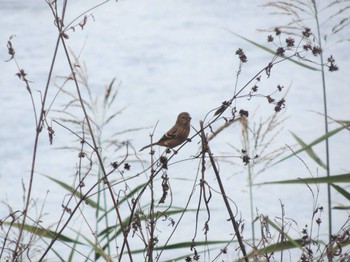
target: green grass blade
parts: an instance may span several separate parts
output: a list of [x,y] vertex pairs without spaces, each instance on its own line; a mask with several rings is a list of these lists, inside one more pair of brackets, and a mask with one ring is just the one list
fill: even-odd
[[[147,183],[142,183],[144,184],[141,184],[136,187],[120,199],[118,203],[120,205],[124,203],[126,201],[132,199],[132,198],[138,191],[144,187]],[[115,212],[115,208],[113,205],[108,211],[104,213],[98,218],[98,222],[101,222],[101,220],[105,219],[105,218],[109,213],[114,212]]]
[[338,207],[334,207],[333,209],[340,210],[350,210],[350,206],[336,206]]
[[[295,245],[296,242],[299,247],[302,244],[303,240],[299,239],[291,241],[290,240],[273,244],[270,245],[260,249],[254,251],[254,253],[252,253],[248,254],[248,257],[256,256],[260,256],[265,254],[269,254],[280,251],[293,249],[296,248],[297,248]],[[239,261],[243,261],[245,260],[241,260]]]
[[327,169],[327,167],[325,163],[318,157],[311,147],[310,147],[300,138],[295,134],[292,132],[291,131],[292,135],[301,147],[302,149],[303,147],[305,151],[310,157],[312,159],[319,165],[325,169]]
[[287,159],[293,156],[310,148],[315,145],[320,143],[324,141],[328,138],[334,135],[344,129],[350,126],[350,121],[344,121],[344,126],[340,127],[329,132],[321,136],[309,144],[302,148],[289,155],[278,161],[273,165],[275,165],[286,160]]
[[[54,250],[56,249],[52,247],[50,251],[51,252],[56,255],[55,260],[58,262],[58,261],[62,262],[66,262],[68,260],[66,259],[65,259],[61,256],[63,255],[59,253],[61,252]],[[46,241],[43,237],[42,240],[45,244],[47,246],[50,244],[48,243],[50,242]]]
[[350,201],[350,193],[346,191],[346,190],[339,186],[334,184],[331,184],[331,186],[335,189],[348,200]]
[[[165,262],[182,261],[187,261],[185,260],[188,256],[189,257],[193,256],[193,252],[189,252],[191,253],[185,254],[181,253],[181,256],[175,257],[168,260],[163,261]],[[208,247],[210,244],[216,245],[214,244],[221,244],[216,241],[207,241],[207,242],[202,241],[200,242],[195,242],[196,246],[201,246],[206,244],[204,243],[207,243]],[[218,248],[206,248],[206,251],[198,251],[198,254],[201,254],[207,251],[211,251],[216,249]],[[183,242],[186,243],[190,243],[189,247],[188,245],[180,248],[183,248],[189,249],[190,245],[191,247],[192,242]],[[223,241],[222,244],[226,244],[230,242],[228,241]],[[216,242],[218,243],[209,243],[211,242]],[[183,244],[179,243],[180,246]],[[230,241],[233,242],[237,242],[235,241]],[[201,260],[200,260],[198,261],[203,261]]]
[[[180,243],[171,244],[164,247],[165,246],[158,246],[154,247],[154,249],[155,251],[160,250],[172,250],[186,248],[190,248],[192,244],[192,242],[178,242]],[[221,240],[213,240],[211,241],[199,241],[194,243],[196,247],[199,246],[208,246],[218,244],[226,244],[232,240],[227,241]],[[141,249],[133,250],[132,253],[134,254],[141,253],[142,253],[146,250],[143,248]]]
[[273,181],[255,184],[256,185],[279,184],[303,184],[307,183],[311,184],[315,183],[319,184],[324,183],[330,183],[328,184],[335,183],[350,183],[350,173],[346,173],[344,174],[336,175],[328,177],[329,176],[310,178],[300,178],[291,180]]
[[301,249],[302,248],[299,242],[297,241],[299,240],[295,240],[291,237],[285,232],[282,232],[281,228],[269,218],[268,217],[268,221],[269,225],[270,225],[277,231],[282,235],[283,234],[286,239],[287,239],[290,245],[291,244],[295,247],[293,248],[297,248]]
[[[33,226],[26,224],[24,226],[24,230],[28,232],[32,233],[40,237],[52,239],[53,238],[58,234],[54,232],[54,231],[43,228],[37,226]],[[76,241],[62,234],[61,233],[58,237],[59,240],[66,242],[70,242],[75,243]],[[4,220],[3,225],[12,226],[17,228],[21,228],[21,224],[17,223],[13,223],[5,221]],[[84,244],[79,242],[78,242],[78,244]]]
[[79,237],[78,233],[76,237],[76,243],[75,241],[72,247],[71,246],[71,251],[68,258],[67,262],[71,262],[74,261],[73,258],[75,254],[75,251]]
[[[67,184],[61,181],[46,175],[42,175],[48,178],[62,187],[73,194],[80,199],[83,197],[79,191],[75,191],[75,188],[74,188]],[[83,201],[92,207],[97,208],[103,211],[105,210],[99,206],[96,202],[88,198]]]
[[[301,239],[294,239],[287,234],[286,232],[282,232],[281,227],[279,226],[270,219],[268,219],[268,224],[270,225],[277,231],[282,235],[282,233],[287,240],[287,241],[276,243],[264,247],[257,250],[252,251],[248,256],[250,259],[254,256],[260,256],[266,254],[272,254],[272,253],[281,251],[282,252],[286,250],[288,250],[296,248],[302,249],[303,240]],[[242,259],[238,261],[245,261]]]
[[80,233],[81,232],[75,232],[83,238],[85,239],[85,240],[94,251],[96,256],[96,260],[97,260],[101,257],[106,261],[112,261],[108,254],[92,241],[88,238]]

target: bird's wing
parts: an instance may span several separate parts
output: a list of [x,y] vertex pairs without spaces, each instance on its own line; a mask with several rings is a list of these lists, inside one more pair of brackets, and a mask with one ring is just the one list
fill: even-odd
[[174,128],[172,128],[166,133],[163,135],[170,139],[175,138],[177,135],[178,128],[172,127]]
[[164,134],[158,142],[158,144],[161,144],[167,141],[175,138],[177,134],[177,129],[178,128],[174,127],[169,130],[169,131]]

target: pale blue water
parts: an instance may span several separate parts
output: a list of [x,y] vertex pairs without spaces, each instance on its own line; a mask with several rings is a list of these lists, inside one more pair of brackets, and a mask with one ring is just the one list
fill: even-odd
[[[192,123],[197,129],[199,120],[204,118],[207,112],[232,96],[238,62],[234,52],[240,47],[244,49],[248,57],[248,63],[244,67],[238,83],[240,87],[269,61],[269,55],[229,33],[227,29],[265,44],[267,34],[257,33],[256,28],[274,25],[279,18],[267,16],[267,11],[255,6],[261,1],[206,1],[201,3],[188,1],[156,1],[149,3],[137,0],[116,2],[112,1],[94,11],[83,30],[69,31],[67,43],[75,54],[81,53],[81,61],[86,63],[89,80],[93,93],[103,95],[105,86],[115,77],[121,86],[114,110],[126,108],[105,131],[106,139],[110,134],[132,128],[148,127],[140,132],[122,134],[119,139],[129,139],[137,150],[149,142],[149,135],[158,119],[159,123],[155,135],[155,139],[161,136],[174,121],[180,111],[189,111],[193,117]],[[0,43],[1,47],[0,102],[0,160],[0,200],[11,205],[14,210],[22,210],[22,179],[27,187],[32,154],[35,128],[32,108],[29,96],[23,83],[15,76],[17,69],[13,61],[4,63],[9,58],[6,47],[8,37],[16,35],[12,40],[18,62],[28,75],[38,111],[40,92],[44,90],[57,36],[51,13],[45,1],[1,1],[0,6]],[[309,143],[323,133],[323,118],[313,111],[322,112],[322,98],[319,74],[288,64],[275,66],[270,80],[264,80],[261,90],[273,90],[278,83],[292,87],[287,97],[286,116],[290,116],[273,148],[296,144],[290,135],[289,129]],[[43,225],[55,224],[61,212],[61,204],[67,192],[38,174],[45,174],[72,183],[78,160],[75,152],[55,150],[60,147],[75,144],[70,133],[55,124],[54,146],[49,145],[46,131],[42,134],[39,146],[36,175],[34,181],[33,195],[39,210],[49,189],[44,209]],[[312,198],[307,186],[263,186],[255,189],[255,205],[259,211],[272,217],[280,216],[279,199],[284,203],[287,215],[298,221],[301,228],[311,220]],[[348,82],[349,54],[346,42],[337,45],[334,37],[327,46],[326,53],[334,55],[341,70],[333,74],[327,74],[329,113],[333,118],[345,120],[349,118],[349,93]],[[246,173],[240,167],[222,162],[220,168],[229,193],[235,201],[244,220],[249,223],[248,193]],[[197,161],[193,161],[169,170],[169,176],[188,178],[189,182],[173,179],[174,205],[183,205],[189,194],[197,169]],[[347,155],[350,144],[349,131],[345,131],[331,139],[331,168],[334,174],[349,172],[350,166]],[[304,165],[296,158],[288,162],[270,169],[256,178],[257,182],[305,177],[309,175]],[[238,156],[227,143],[240,147],[240,127],[234,126],[213,142],[213,152],[217,157],[228,153]],[[210,236],[214,239],[228,237],[227,228],[221,225],[227,217],[219,195],[210,204],[218,210],[212,218]],[[237,103],[238,108],[249,109],[253,118],[253,112],[260,105],[255,121],[272,112],[272,107],[267,106],[264,99],[242,100]],[[54,75],[48,97],[49,104],[58,90],[53,86],[62,82],[57,77],[69,74],[66,60],[61,50],[54,69]],[[68,7],[66,24],[82,12],[92,6],[95,1],[72,1]],[[188,214],[182,228],[173,241],[190,241],[193,236],[194,214]],[[197,138],[175,157],[180,160],[197,153],[199,139]],[[324,176],[324,171],[312,162],[306,155],[301,155],[314,175]],[[109,162],[119,159],[124,155],[104,147],[103,151]],[[347,216],[344,212],[336,211],[334,229],[339,228]],[[82,230],[86,236],[92,235],[78,217],[71,225]],[[63,96],[59,96],[52,109],[58,109],[66,101]],[[325,188],[321,187],[319,203],[325,207]],[[136,163],[128,175],[133,175],[143,170]],[[0,218],[8,214],[7,206],[1,205]],[[93,214],[87,206],[83,213],[93,221]],[[324,158],[323,145],[315,147],[319,155]],[[58,248],[67,257],[69,250],[57,243]],[[170,229],[164,225],[159,225],[167,236]],[[49,121],[60,117],[53,112],[48,117]],[[333,201],[348,204],[345,200],[338,196]],[[150,159],[146,151],[139,156],[144,160]],[[191,206],[197,206],[198,190]],[[38,213],[32,207],[32,217],[37,219]],[[164,259],[172,257],[173,253],[164,253]],[[323,235],[326,231],[326,216],[324,216]],[[209,179],[212,186],[217,188],[215,180]],[[250,237],[248,224],[246,238]]]

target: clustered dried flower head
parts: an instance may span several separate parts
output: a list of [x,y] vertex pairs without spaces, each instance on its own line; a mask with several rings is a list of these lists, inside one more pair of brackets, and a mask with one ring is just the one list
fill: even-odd
[[222,104],[217,110],[214,115],[214,116],[218,115],[222,113],[230,106],[232,102],[230,101],[225,101],[223,102],[222,103]]
[[254,160],[253,161],[258,158],[259,158],[259,155],[256,154],[253,158],[251,158],[248,154],[247,150],[243,149],[241,149],[241,153],[242,153],[241,157],[242,161],[243,162],[245,166],[249,164],[251,160]]
[[[282,31],[280,28],[276,27],[274,30],[275,37],[271,34],[267,36],[267,42],[271,42],[275,44],[276,48],[275,57],[264,69],[268,78],[270,77],[272,68],[276,63],[277,57],[283,57],[283,59],[288,59],[294,57],[304,61],[309,62],[310,60],[305,57],[305,53],[310,51],[315,56],[322,54],[323,50],[319,45],[314,43],[316,38],[310,39],[313,34],[310,28],[306,27],[301,32],[301,39],[297,42],[294,37],[289,36],[283,40],[281,39]],[[277,85],[277,90],[271,94],[267,95],[262,94],[258,94],[259,88],[259,83],[261,79],[261,75],[256,76],[256,83],[253,84],[248,94],[246,95],[249,99],[254,96],[262,96],[267,98],[268,103],[273,104],[275,112],[280,112],[286,106],[286,102],[285,98],[277,100],[273,97],[274,93],[283,91],[283,85]],[[327,66],[330,72],[337,71],[338,68],[332,55],[327,60],[327,62],[321,66]],[[219,107],[215,113],[216,116],[224,112],[227,108],[231,106],[232,100],[223,102],[221,107]],[[246,55],[243,50],[240,48],[234,53],[239,56],[239,58],[241,63],[246,63],[248,60]],[[248,111],[241,110],[239,113],[244,116],[245,111],[248,116]],[[274,41],[276,36],[279,41]],[[285,45],[281,44],[285,42]]]
[[268,35],[267,40],[269,42],[273,42],[274,41],[274,37],[272,35]]
[[8,62],[13,59],[15,55],[15,51],[12,45],[11,39],[15,36],[11,36],[8,41],[7,44],[8,53],[10,56],[11,57],[7,60],[5,61]]
[[319,46],[313,46],[312,49],[312,54],[315,56],[320,55],[322,52],[322,48]]
[[280,112],[282,108],[285,108],[285,99],[283,98],[277,102],[274,109],[275,111],[276,112]]
[[240,60],[242,63],[246,63],[247,61],[247,57],[244,52],[240,47],[236,52],[236,55],[238,55]]
[[286,39],[287,47],[294,47],[294,42],[295,42],[294,38],[290,37]]
[[130,169],[131,167],[129,163],[125,163],[124,165],[124,169],[128,171],[130,171]]
[[330,72],[337,71],[339,68],[338,67],[335,63],[335,61],[332,55],[327,59],[327,65],[329,69]]
[[278,56],[284,56],[285,52],[285,48],[281,47],[278,47],[276,53]]
[[[300,53],[299,47],[302,47],[302,50],[306,52],[310,51],[315,56],[322,54],[323,50],[318,44],[314,44],[309,39],[313,34],[310,28],[305,27],[303,31],[301,32],[302,38],[300,42],[296,47],[295,43],[295,39],[293,37],[289,37],[285,39],[286,46],[282,46],[275,44],[277,45],[276,54],[277,56],[284,57],[287,50],[290,50],[296,52],[290,56],[297,56],[298,58],[303,60],[304,58]],[[336,71],[339,69],[335,62],[333,56],[330,56],[327,61],[327,63],[322,66],[327,66],[330,72]],[[277,26],[274,30],[276,36],[281,36],[282,32]],[[268,34],[267,38],[267,42],[274,42],[274,36]]]
[[277,36],[278,36],[282,33],[280,29],[281,28],[276,27],[274,30],[274,31],[276,35]]
[[303,32],[302,30],[302,34],[303,36],[308,38],[309,37],[312,35],[311,30],[310,28],[306,27],[305,27]]
[[[279,112],[283,109],[281,108],[285,108],[285,102],[286,102],[285,98],[280,99],[279,101],[275,102],[276,100],[271,96],[273,95],[267,95],[266,97],[268,101],[268,103],[276,105],[275,106],[274,110],[275,112]],[[284,88],[285,87],[281,85],[277,85],[277,90],[274,92],[281,92]]]

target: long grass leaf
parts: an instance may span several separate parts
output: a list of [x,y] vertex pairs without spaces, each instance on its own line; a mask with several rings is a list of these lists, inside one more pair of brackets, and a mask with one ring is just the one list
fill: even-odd
[[266,182],[262,183],[254,184],[257,185],[278,184],[303,184],[307,183],[311,184],[316,183],[316,184],[327,183],[331,184],[332,183],[350,183],[350,173],[346,173],[344,174],[337,175],[331,176],[318,177],[312,178],[301,178],[289,180],[275,181]]
[[[41,227],[35,226],[33,226],[26,224],[23,229],[28,232],[32,233],[40,237],[53,239],[52,238],[56,237],[57,233],[51,230],[46,229]],[[71,242],[75,243],[76,241],[64,235],[60,234],[58,237],[59,240],[66,242]],[[3,225],[5,225],[12,226],[17,228],[21,228],[22,225],[18,223],[13,223],[5,221],[4,220]],[[83,244],[79,242],[77,242],[80,244]]]
[[[67,184],[61,181],[46,175],[42,175],[48,178],[62,187],[73,194],[80,199],[82,199],[83,196],[82,195],[79,191],[76,191],[75,188],[74,188]],[[88,198],[83,200],[86,202],[84,203],[86,203],[92,207],[97,208],[103,211],[105,210],[99,206],[96,202]]]
[[[257,250],[252,251],[248,256],[248,257],[252,257],[258,255],[258,256],[266,254],[270,254],[277,251],[289,250],[290,249],[297,248],[302,249],[301,245],[302,241],[299,239],[294,239],[287,234],[286,232],[282,232],[282,230],[280,226],[279,226],[270,219],[268,217],[268,224],[273,228],[287,239],[287,241],[285,241],[269,245],[264,247]],[[245,261],[242,259],[238,261]]]
[[[172,250],[186,248],[190,248],[193,243],[191,242],[178,242],[180,243],[171,244],[164,247],[165,246],[160,246],[154,247],[154,250]],[[196,247],[197,246],[207,246],[217,244],[226,244],[232,240],[225,241],[221,240],[213,240],[211,241],[199,241],[194,243]],[[137,249],[132,251],[133,254],[142,253],[146,250],[143,248],[141,249]]]
[[[132,198],[136,193],[137,192],[147,184],[148,183],[142,183],[136,187],[127,194],[121,198],[120,199],[118,202],[119,205],[121,205],[126,201],[132,199]],[[115,211],[115,207],[114,206],[112,207],[100,217],[98,218],[98,222],[101,222],[110,212],[114,212]]]
[[[280,242],[278,243],[272,244],[263,248],[256,250],[248,255],[248,257],[256,256],[260,256],[266,254],[270,254],[274,252],[285,250],[288,250],[296,248],[295,243],[296,243],[300,246],[304,240],[298,239],[297,240]],[[242,259],[238,261],[244,261]]]
[[304,141],[295,134],[292,132],[291,131],[292,135],[301,147],[301,149],[304,149],[305,151],[310,157],[312,159],[319,165],[325,169],[327,169],[327,167],[325,163],[318,157],[312,148],[307,145]]
[[350,206],[335,206],[337,207],[333,207],[333,209],[340,210],[350,210]]
[[298,150],[289,155],[278,161],[273,165],[275,165],[286,160],[287,159],[299,153],[304,151],[313,146],[322,142],[328,138],[334,135],[339,132],[345,128],[350,126],[350,121],[346,121],[344,126],[340,127],[329,132],[321,136],[313,141],[305,147]]
[[341,187],[337,185],[333,184],[330,185],[335,189],[348,200],[350,201],[350,193]]
[[88,238],[80,233],[81,232],[77,232],[77,234],[81,235],[88,243],[93,250],[94,250],[95,254],[95,260],[97,260],[101,257],[106,261],[110,262],[112,261],[108,254],[97,245]]
[[290,244],[295,245],[293,246],[300,249],[302,248],[299,242],[297,241],[299,240],[295,240],[291,237],[285,232],[282,232],[281,227],[279,226],[275,223],[269,218],[268,221],[269,224],[277,231],[282,235],[288,240]]
[[[181,251],[181,255],[177,257],[174,257],[168,260],[163,261],[165,262],[182,261],[186,261],[187,256],[188,257],[191,257],[193,254],[193,252],[187,254],[183,254]],[[205,248],[205,250],[196,252],[199,254],[204,254],[202,253],[207,252],[217,249],[215,248]],[[204,242],[200,241],[202,242],[195,242],[196,246],[200,246],[205,245]],[[186,246],[184,247],[180,247],[183,248],[189,249],[187,248],[191,246]],[[212,244],[210,242],[212,241],[207,241],[208,245]],[[222,244],[226,244],[230,241],[225,241],[227,242],[223,242]],[[187,243],[191,243],[192,245],[192,242],[184,242]],[[221,244],[219,243],[213,243],[216,244]],[[212,261],[216,261],[218,260],[214,260]],[[235,242],[233,241],[232,241],[230,242]],[[199,261],[201,261],[200,259]]]
[[68,257],[68,261],[67,259],[68,262],[74,261],[73,259],[76,252],[75,252],[77,244],[79,238],[79,234],[77,234],[76,237],[76,243],[75,241],[72,247],[71,246],[71,251]]
[[[65,262],[67,261],[67,259],[65,259],[63,258],[61,253],[60,252],[55,250],[55,248],[51,248],[50,253],[51,251],[54,255],[55,253],[56,259],[55,257],[56,261]],[[50,244],[48,243],[50,242],[46,241],[43,237],[42,240],[45,244],[47,246]],[[68,260],[69,261],[69,258]]]

